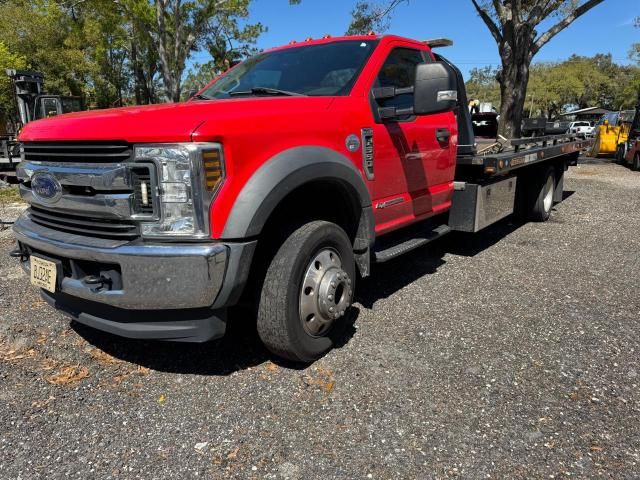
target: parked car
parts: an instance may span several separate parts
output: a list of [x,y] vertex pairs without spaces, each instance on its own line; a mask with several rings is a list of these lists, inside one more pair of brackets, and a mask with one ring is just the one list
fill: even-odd
[[594,132],[595,128],[590,122],[586,121],[575,121],[570,124],[567,134],[568,133],[571,135],[588,136],[592,136]]

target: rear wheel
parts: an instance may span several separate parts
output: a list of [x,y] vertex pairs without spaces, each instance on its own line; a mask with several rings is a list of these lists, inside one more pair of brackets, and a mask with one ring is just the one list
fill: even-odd
[[304,362],[313,362],[333,346],[330,334],[339,320],[351,306],[355,284],[355,263],[351,243],[344,230],[337,225],[326,221],[313,221],[302,226],[288,237],[275,255],[268,268],[260,298],[257,322],[258,333],[266,347],[276,355],[295,361]]
[[640,171],[640,152],[637,153],[636,152],[633,158],[633,169],[637,171]]
[[531,220],[536,221],[543,222],[549,219],[553,205],[554,192],[556,183],[555,178],[555,169],[550,165],[547,169],[542,171],[542,175],[532,182],[530,190],[530,214],[529,216]]

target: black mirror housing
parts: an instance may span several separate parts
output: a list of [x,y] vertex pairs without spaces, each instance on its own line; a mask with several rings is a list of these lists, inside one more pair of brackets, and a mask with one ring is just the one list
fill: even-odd
[[442,62],[420,63],[416,69],[416,73],[414,99],[414,115],[425,115],[444,112],[453,110],[456,106],[458,101],[458,87],[455,73]]

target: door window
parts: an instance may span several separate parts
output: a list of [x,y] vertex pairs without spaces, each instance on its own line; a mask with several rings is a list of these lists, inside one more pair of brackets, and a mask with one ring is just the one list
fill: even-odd
[[[376,80],[374,87],[378,88],[383,87],[390,87],[403,88],[414,86],[416,69],[418,64],[426,62],[422,51],[406,48],[396,48],[390,53],[380,71]],[[404,94],[388,99],[383,99],[377,101],[379,107],[386,107],[407,108],[413,106],[414,94]]]

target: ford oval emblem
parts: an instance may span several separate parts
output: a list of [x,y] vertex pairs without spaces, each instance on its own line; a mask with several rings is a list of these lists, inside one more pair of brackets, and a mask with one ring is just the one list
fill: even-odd
[[31,185],[32,191],[35,197],[40,200],[47,203],[53,203],[58,201],[62,195],[62,187],[58,180],[52,175],[46,172],[34,174],[31,178]]

